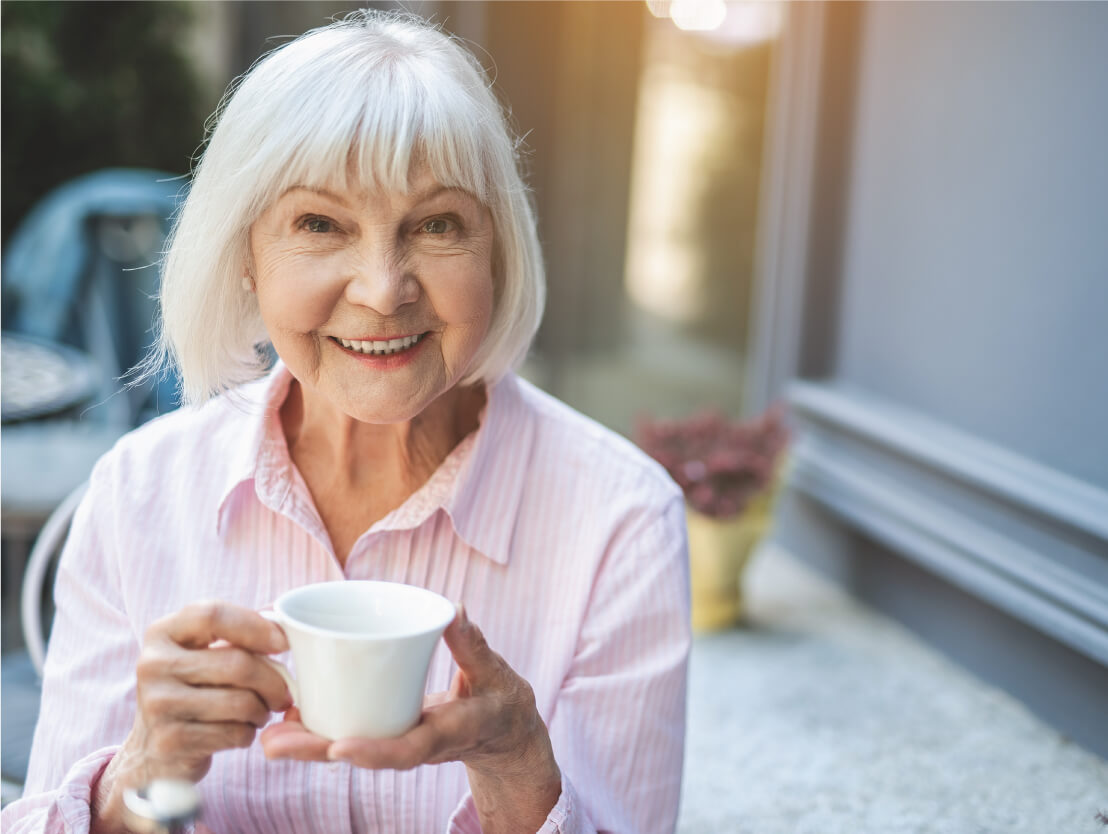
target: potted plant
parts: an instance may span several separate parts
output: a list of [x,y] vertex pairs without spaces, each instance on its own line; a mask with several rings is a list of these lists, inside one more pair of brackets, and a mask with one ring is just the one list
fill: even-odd
[[783,409],[776,405],[758,417],[744,421],[731,421],[715,410],[679,420],[639,419],[634,437],[641,448],[663,465],[685,494],[689,539],[693,628],[701,631],[722,628],[736,623],[743,615],[742,573],[756,547],[769,528],[772,506],[788,436]]

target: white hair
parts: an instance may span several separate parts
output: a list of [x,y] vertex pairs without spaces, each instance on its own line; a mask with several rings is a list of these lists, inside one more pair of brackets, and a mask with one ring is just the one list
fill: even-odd
[[470,192],[490,211],[494,226],[494,307],[489,331],[463,382],[493,382],[522,362],[540,322],[545,296],[543,265],[529,193],[519,174],[517,147],[485,73],[476,59],[455,40],[413,15],[360,11],[304,35],[264,56],[227,92],[168,244],[163,268],[159,339],[140,371],[149,376],[175,365],[180,374],[183,402],[199,403],[262,375],[267,365],[262,348],[268,341],[254,295],[242,288],[243,269],[249,262],[249,229],[262,212],[293,184],[322,187],[344,180],[363,188],[408,192],[410,174],[423,163],[441,184]]

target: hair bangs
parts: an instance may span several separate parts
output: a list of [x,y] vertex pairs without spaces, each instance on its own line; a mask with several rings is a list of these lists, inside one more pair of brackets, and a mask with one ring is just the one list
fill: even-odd
[[252,201],[259,212],[294,185],[318,188],[345,186],[357,190],[408,193],[414,175],[426,165],[438,183],[470,192],[485,205],[491,203],[491,165],[484,148],[487,131],[473,121],[474,103],[454,78],[446,77],[423,61],[407,56],[380,62],[344,77],[346,89],[333,90],[327,95],[301,98],[307,104],[282,115],[286,125],[281,147],[265,148],[253,158],[268,170],[259,170],[248,164],[241,171],[244,180],[259,189]]

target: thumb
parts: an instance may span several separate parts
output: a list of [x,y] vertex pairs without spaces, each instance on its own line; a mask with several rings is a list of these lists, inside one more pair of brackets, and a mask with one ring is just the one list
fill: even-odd
[[468,681],[476,681],[496,670],[499,657],[489,647],[480,629],[468,619],[464,606],[458,603],[456,616],[444,633],[443,637],[460,671]]

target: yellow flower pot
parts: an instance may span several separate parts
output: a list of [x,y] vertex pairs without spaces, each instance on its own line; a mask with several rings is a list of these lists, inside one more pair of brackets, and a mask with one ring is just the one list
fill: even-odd
[[730,519],[715,519],[686,507],[688,530],[692,603],[692,627],[700,632],[717,630],[733,626],[744,617],[742,574],[757,546],[768,530],[771,521],[773,490],[767,490],[746,507],[742,513]]

